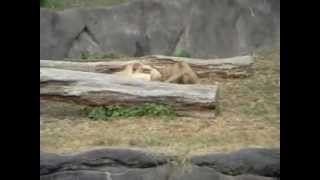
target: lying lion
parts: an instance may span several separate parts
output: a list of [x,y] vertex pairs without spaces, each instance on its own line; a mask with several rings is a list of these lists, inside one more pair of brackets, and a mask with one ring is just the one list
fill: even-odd
[[199,79],[197,75],[196,74],[187,63],[180,61],[170,65],[170,66],[166,68],[161,69],[157,69],[148,65],[143,64],[138,62],[128,64],[125,67],[122,71],[114,73],[114,74],[118,75],[131,77],[139,79],[142,79],[150,81],[159,81],[171,83],[188,84],[197,84],[199,83]]

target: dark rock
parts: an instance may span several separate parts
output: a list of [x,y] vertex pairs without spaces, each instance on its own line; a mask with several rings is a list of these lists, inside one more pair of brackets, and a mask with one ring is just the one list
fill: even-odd
[[169,179],[170,180],[222,180],[224,176],[216,171],[209,168],[196,166],[192,166],[190,167],[186,167],[183,169],[177,168],[171,175]]
[[[189,166],[182,167],[174,164],[169,156],[131,149],[96,149],[76,154],[62,155],[40,152],[40,180],[67,180],[76,179],[85,180],[83,179],[98,180],[102,179],[111,180],[200,180],[275,180],[276,176],[266,177],[271,175],[267,173],[263,167],[272,164],[271,161],[275,161],[279,158],[276,151],[272,150],[256,150],[250,149],[228,154],[218,154],[214,155],[198,156],[191,159],[194,164],[189,164]],[[240,171],[233,174],[226,170],[236,169]],[[276,171],[280,177],[280,166],[279,169],[272,169],[272,171]],[[212,168],[213,163],[219,165]],[[240,162],[242,163],[240,168],[238,167]]]
[[63,171],[48,175],[40,176],[40,180],[75,180],[73,179],[82,180],[167,180],[170,173],[170,171],[169,166],[161,166],[154,168],[139,169],[133,168],[135,169],[128,169],[116,170],[116,167],[112,170],[96,171],[81,170],[73,171]]
[[75,57],[79,57],[82,52],[102,53],[115,53],[124,54],[132,56],[139,56],[149,54],[165,54],[170,55],[177,49],[182,49],[190,53],[192,57],[206,58],[223,57],[228,57],[246,54],[256,48],[265,47],[271,47],[280,42],[280,1],[276,0],[257,1],[255,0],[203,0],[199,1],[189,0],[138,0],[127,3],[106,8],[82,9],[75,9],[56,12],[40,9],[40,59],[61,59],[68,56]]
[[172,173],[169,179],[170,180],[276,180],[273,178],[265,177],[253,175],[247,175],[231,176],[225,175],[210,168],[205,167],[193,166],[192,166],[190,170],[186,169],[185,171],[177,170]]
[[143,180],[275,180],[275,178],[271,178],[259,176],[251,175],[242,175],[233,177],[231,176],[224,175],[209,168],[202,167],[198,167],[194,166],[190,171],[186,171],[178,170],[174,171],[170,165],[160,166],[155,168],[139,169],[113,170],[97,171],[83,170],[67,171],[63,171],[52,174],[40,176],[40,180],[75,180],[73,179],[82,180]]
[[223,153],[219,154],[212,154],[200,156],[196,156],[192,157],[191,162],[199,166],[204,166],[212,168],[224,174],[233,175],[238,175],[247,173],[252,174],[263,176],[272,177],[280,177],[280,150],[274,149],[246,149],[228,154]]
[[234,180],[277,180],[277,178],[267,177],[252,175],[238,175],[240,176],[236,176],[235,175]]
[[43,152],[40,152],[40,175],[49,174],[53,172],[55,172],[61,169],[62,166],[66,163],[70,162],[71,158],[67,156],[63,156],[55,154]]
[[109,180],[106,178],[106,174],[104,172],[90,171],[69,171],[67,172],[60,172],[53,174],[40,176],[40,180],[78,180]]
[[43,175],[63,170],[96,170],[103,169],[106,167],[119,167],[142,168],[149,168],[159,166],[165,164],[170,161],[169,157],[159,154],[154,154],[141,151],[137,150],[125,149],[96,149],[85,152],[71,155],[58,155],[49,153],[41,152],[40,155],[40,175]]
[[128,149],[95,149],[97,150],[93,150],[82,153],[77,154],[72,156],[74,161],[83,162],[87,163],[85,164],[91,164],[89,163],[95,164],[100,160],[109,159],[115,162],[114,163],[114,164],[118,164],[129,167],[144,168],[154,167],[157,166],[162,165],[167,163],[171,159],[167,156],[138,150]]

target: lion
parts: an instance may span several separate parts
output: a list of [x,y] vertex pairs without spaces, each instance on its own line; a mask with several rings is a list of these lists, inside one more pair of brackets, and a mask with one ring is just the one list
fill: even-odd
[[157,69],[151,66],[136,62],[134,63],[127,64],[123,70],[119,72],[114,73],[114,74],[131,77],[139,79],[142,79],[150,81],[159,81],[168,83],[187,84],[196,84],[200,83],[200,81],[197,75],[191,68],[188,63],[180,61],[179,61],[167,67],[168,68]]

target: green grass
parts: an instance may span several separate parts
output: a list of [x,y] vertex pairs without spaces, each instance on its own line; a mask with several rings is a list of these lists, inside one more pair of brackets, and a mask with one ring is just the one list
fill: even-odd
[[82,60],[95,59],[114,59],[126,57],[127,56],[123,55],[116,53],[105,53],[101,54],[95,53],[82,52],[80,57]]
[[40,7],[44,7],[47,6],[47,0],[40,0]]
[[40,7],[54,9],[64,9],[64,1],[60,0],[40,0]]
[[132,117],[153,116],[159,117],[172,118],[176,116],[176,114],[172,106],[150,103],[140,105],[136,106],[127,106],[113,105],[100,107],[86,108],[84,110],[86,113],[88,118],[92,119],[93,120],[109,120],[113,118],[118,118],[125,117],[123,118]]
[[40,0],[40,7],[43,7],[57,10],[61,10],[70,8],[74,8],[101,7],[105,7],[114,5],[127,2],[129,0]]
[[190,58],[191,56],[191,54],[185,50],[181,49],[176,49],[172,56],[179,57],[186,57]]

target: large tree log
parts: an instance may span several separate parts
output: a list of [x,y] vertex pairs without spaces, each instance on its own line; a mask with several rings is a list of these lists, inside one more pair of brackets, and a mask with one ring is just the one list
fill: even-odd
[[251,69],[253,62],[252,56],[242,56],[230,58],[222,59],[199,59],[165,56],[156,55],[152,56],[147,56],[139,58],[123,59],[115,61],[83,62],[58,61],[40,60],[40,67],[46,67],[64,69],[82,71],[89,72],[108,73],[112,73],[121,70],[126,64],[134,62],[141,62],[145,64],[151,65],[157,68],[161,69],[177,61],[184,61],[188,63],[197,74],[200,77],[216,76],[224,78],[231,78],[246,77],[250,75],[252,70]]
[[178,115],[196,117],[212,118],[215,114],[217,106],[217,95],[218,87],[213,85],[185,85],[157,82],[153,82],[107,74],[95,73],[49,68],[40,68],[40,97],[44,99],[64,101],[70,101],[86,105],[92,105],[96,106],[117,104],[134,105],[145,103],[162,103],[172,105],[175,109]]

